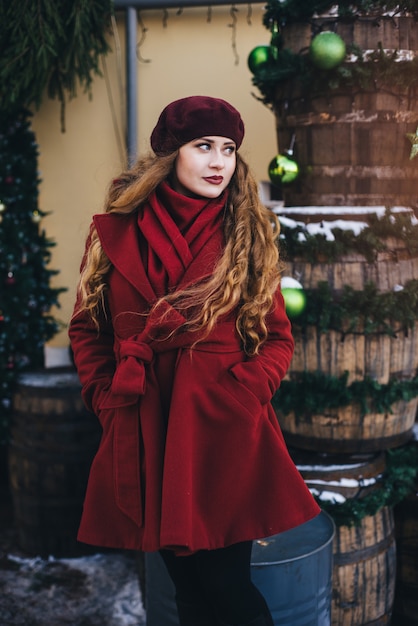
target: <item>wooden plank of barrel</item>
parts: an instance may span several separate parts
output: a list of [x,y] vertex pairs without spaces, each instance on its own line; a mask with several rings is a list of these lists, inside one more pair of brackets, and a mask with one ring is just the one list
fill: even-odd
[[358,453],[343,455],[309,451],[289,447],[290,454],[310,491],[322,501],[342,502],[348,499],[365,497],[376,490],[381,488],[383,475],[386,465],[385,452],[362,454]]
[[296,415],[293,411],[285,415],[276,408],[276,413],[288,445],[308,450],[315,450],[319,452],[339,452],[343,453],[370,452],[393,448],[408,442],[411,436],[417,410],[418,398],[414,398],[410,401],[402,400],[391,405],[391,410],[380,413],[374,411],[364,414],[358,404],[351,404],[347,406],[327,409],[319,413],[312,413],[306,412],[302,415]]
[[333,551],[334,556],[332,618],[332,626],[381,626],[389,624],[393,606],[396,575],[396,546],[394,532],[393,510],[385,506],[373,516],[365,516],[359,526],[341,526],[336,529]]

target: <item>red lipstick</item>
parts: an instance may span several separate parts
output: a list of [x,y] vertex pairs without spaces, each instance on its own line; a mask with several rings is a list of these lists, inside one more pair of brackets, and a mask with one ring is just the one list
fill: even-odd
[[221,176],[212,176],[210,177],[204,177],[204,180],[212,184],[218,185],[222,183],[223,179],[223,177]]

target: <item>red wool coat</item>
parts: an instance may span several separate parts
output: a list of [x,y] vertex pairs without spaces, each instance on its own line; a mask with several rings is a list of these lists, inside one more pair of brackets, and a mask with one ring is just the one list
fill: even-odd
[[[144,315],[156,298],[147,276],[138,246],[137,215],[102,214],[95,216],[94,221],[103,247],[112,264],[107,297],[107,316],[100,321],[100,335],[83,313],[73,316],[69,333],[86,405],[97,415],[103,428],[101,444],[92,464],[78,540],[94,545],[152,551],[165,547],[184,554],[201,549],[214,549],[240,541],[270,536],[305,522],[319,513],[319,509],[289,456],[270,399],[287,371],[293,351],[293,341],[280,292],[274,311],[268,316],[269,336],[259,355],[249,358],[242,352],[232,316],[220,323],[210,337],[189,350],[195,337],[185,333],[167,339],[169,332],[185,321],[180,313],[168,305],[163,325]],[[181,284],[185,285],[210,272],[219,249],[219,239],[214,235],[187,268]]]

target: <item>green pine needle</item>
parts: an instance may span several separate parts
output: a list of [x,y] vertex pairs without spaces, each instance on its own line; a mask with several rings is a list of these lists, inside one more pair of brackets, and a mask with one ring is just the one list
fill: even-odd
[[2,61],[0,65],[0,110],[5,113],[19,107],[39,106],[46,91],[50,98],[57,98],[64,107],[67,95],[70,99],[75,96],[79,86],[86,91],[90,90],[94,75],[100,74],[99,62],[100,56],[106,54],[110,49],[106,36],[109,30],[110,19],[113,4],[111,0],[13,0],[0,2],[0,48],[2,55]]

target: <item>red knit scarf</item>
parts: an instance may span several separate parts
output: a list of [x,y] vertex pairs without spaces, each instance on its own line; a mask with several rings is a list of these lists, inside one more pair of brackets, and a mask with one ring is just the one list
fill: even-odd
[[200,252],[213,235],[217,235],[219,248],[222,241],[222,230],[223,212],[227,199],[227,191],[215,199],[187,197],[173,190],[168,183],[164,182],[150,196],[148,201],[138,215],[139,235],[139,242],[142,259],[151,284],[158,298],[165,295],[176,287],[198,252]]

